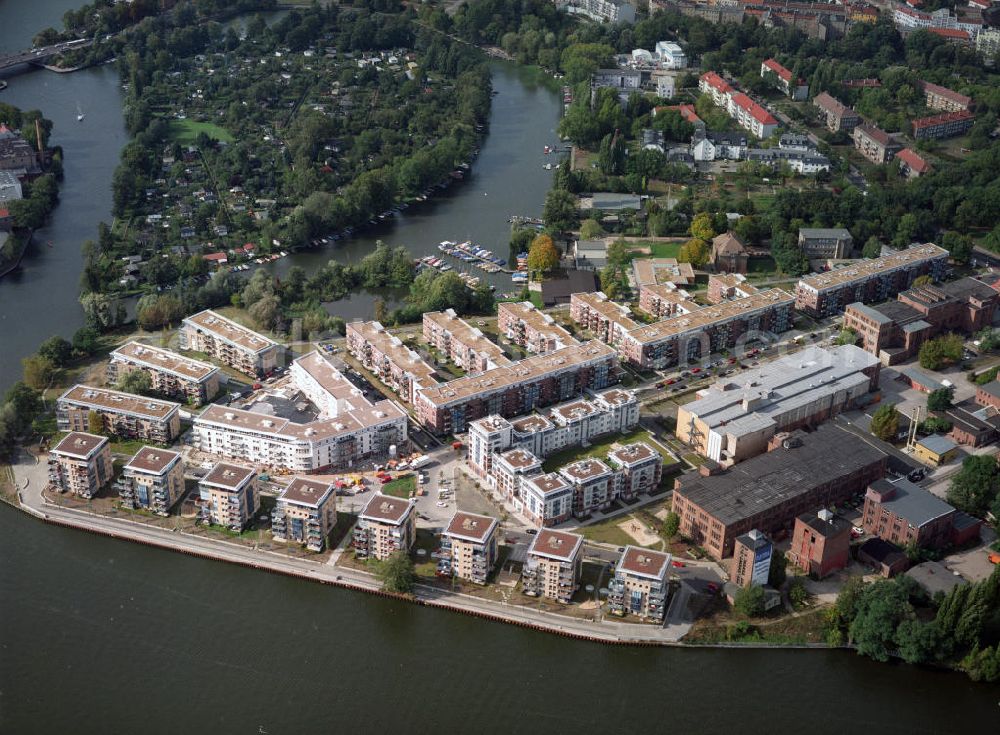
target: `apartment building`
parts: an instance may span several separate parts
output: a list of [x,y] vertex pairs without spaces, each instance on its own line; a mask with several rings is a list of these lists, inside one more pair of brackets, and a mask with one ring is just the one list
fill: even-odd
[[332,483],[300,476],[294,478],[279,496],[271,515],[272,537],[278,541],[298,543],[317,553],[323,551],[327,544],[327,540],[337,521],[337,506],[335,489]]
[[636,10],[629,0],[568,0],[563,5],[568,13],[582,15],[597,22],[614,24],[619,22],[632,24],[636,19]]
[[293,386],[305,395],[319,410],[316,419],[302,423],[280,416],[216,405],[210,406],[195,419],[193,428],[194,444],[201,451],[278,470],[303,473],[326,469],[348,468],[364,460],[375,460],[388,456],[391,447],[403,448],[407,441],[407,415],[399,406],[388,400],[372,403],[321,354],[315,351],[296,360],[289,371]]
[[415,352],[402,343],[400,339],[392,335],[377,321],[347,323],[346,338],[348,351],[379,380],[396,393],[404,402],[414,404],[418,390],[422,387],[436,385],[436,371]]
[[716,271],[720,273],[724,272],[728,273],[745,274],[747,271],[749,256],[746,243],[737,234],[730,232],[725,232],[713,238],[711,260]]
[[778,121],[762,106],[744,93],[736,92],[730,96],[727,107],[727,112],[734,121],[759,139],[765,139],[771,137],[778,129]]
[[925,103],[928,108],[948,112],[969,110],[972,102],[971,98],[945,87],[925,81],[921,81],[920,86],[925,98]]
[[456,577],[484,586],[498,558],[497,530],[499,522],[494,518],[460,511],[455,513],[442,535],[450,544],[452,574]]
[[665,612],[668,587],[668,576],[671,560],[671,555],[629,545],[625,549],[616,567],[614,577],[608,584],[609,594],[607,599],[611,613],[619,616],[632,615],[657,622],[662,622]]
[[847,305],[854,302],[871,303],[886,300],[909,288],[918,276],[929,275],[935,280],[940,280],[947,266],[948,252],[932,243],[925,243],[879,258],[862,260],[845,267],[818,274],[804,276],[796,286],[795,307],[816,318],[820,318],[842,312]]
[[540,458],[527,449],[519,448],[513,448],[494,454],[489,463],[490,471],[488,478],[488,484],[494,488],[503,499],[513,501],[521,497],[522,478],[528,478],[542,473],[542,462]]
[[659,486],[662,475],[663,459],[661,454],[644,442],[634,442],[611,450],[608,455],[608,463],[611,467],[615,477],[613,496],[618,499],[629,501],[643,494],[651,493]]
[[631,94],[638,93],[641,86],[642,73],[638,70],[630,69],[610,68],[612,69],[599,69],[591,75],[591,106],[595,105],[597,100],[597,93],[599,89],[611,89],[615,91],[622,105],[626,104]]
[[808,259],[842,259],[849,258],[853,249],[853,238],[847,228],[800,228],[798,235],[798,247]]
[[543,354],[578,342],[566,329],[556,323],[551,316],[539,310],[530,302],[501,302],[497,304],[498,316],[498,331],[513,343],[533,354]]
[[853,345],[843,345],[828,349],[812,346],[740,375],[738,381],[722,378],[700,393],[701,397],[678,408],[676,436],[696,452],[724,465],[734,464],[764,452],[775,434],[821,423],[835,415],[864,403],[870,393],[878,389],[880,363],[876,357]]
[[687,263],[679,263],[675,258],[636,258],[631,261],[632,273],[632,278],[636,287],[647,285],[672,285],[678,288],[695,284],[695,274],[692,266]]
[[599,391],[617,380],[617,355],[612,348],[596,340],[568,346],[542,355],[534,355],[509,366],[499,367],[474,376],[466,376],[446,383],[420,389],[417,393],[415,407],[418,419],[426,428],[438,435],[464,431],[470,422],[482,417],[495,414],[507,417],[528,413],[536,408],[569,399],[586,391]]
[[668,41],[657,41],[655,48],[655,53],[662,67],[668,69],[682,69],[687,67],[688,63],[688,59],[684,51],[680,45],[676,43]]
[[744,336],[757,332],[779,333],[787,330],[792,324],[793,297],[780,289],[770,289],[755,293],[748,297],[701,308],[648,325],[641,325],[628,332],[618,344],[620,358],[641,369],[663,369],[732,347]]
[[795,517],[816,508],[843,502],[886,474],[887,456],[864,440],[832,424],[824,424],[814,431],[775,436],[768,452],[739,463],[719,474],[693,473],[677,477],[672,501],[674,510],[680,517],[680,532],[705,548],[713,558],[720,560],[732,554],[736,537],[755,528],[768,535],[791,530]]
[[150,376],[152,389],[161,394],[198,406],[208,402],[218,394],[220,382],[220,371],[218,367],[180,355],[167,349],[131,341],[111,352],[107,371],[107,382],[113,385],[127,373],[136,370],[141,370]]
[[283,351],[281,345],[267,337],[251,330],[211,310],[206,310],[183,319],[178,337],[181,349],[205,353],[238,371],[252,377],[259,377],[272,371],[278,366]]
[[[872,483],[867,489],[863,511],[862,524],[865,532],[902,547],[913,544],[921,548],[940,548],[954,542],[955,529],[965,526],[965,516],[950,505],[928,491],[904,478],[892,481],[881,479]],[[978,536],[978,529],[971,537]]]
[[469,374],[476,374],[496,367],[510,365],[511,361],[506,356],[501,347],[487,338],[480,329],[474,327],[458,317],[454,309],[448,309],[444,311],[423,313],[423,339],[444,357]]
[[908,178],[917,178],[929,172],[932,168],[926,160],[910,148],[905,148],[896,154],[896,159],[899,163],[900,169],[900,173]]
[[732,561],[729,567],[729,579],[736,585],[743,588],[747,588],[753,585],[765,586],[768,582],[773,552],[773,543],[762,533],[755,528],[737,537],[734,542],[734,549]]
[[913,120],[911,124],[913,137],[917,140],[942,139],[963,135],[971,129],[975,121],[975,116],[967,110],[952,111]]
[[631,313],[628,307],[610,300],[602,291],[593,293],[575,293],[571,295],[570,308],[571,318],[602,341],[613,346],[618,345],[628,332],[638,327],[639,323],[630,318]]
[[49,450],[48,465],[48,483],[62,492],[69,492],[87,499],[93,498],[104,486],[111,482],[113,475],[113,467],[109,440],[105,437],[78,431],[71,431],[53,448]]
[[651,315],[658,318],[665,318],[682,314],[688,313],[700,307],[688,292],[671,284],[656,284],[652,285],[642,285],[639,289],[639,308]]
[[142,508],[147,509],[159,515],[167,515],[172,507],[185,493],[184,471],[185,467],[181,454],[174,451],[147,446],[140,449],[124,467],[122,473],[117,482],[118,493],[123,506],[130,509]]
[[522,587],[524,594],[552,599],[567,605],[578,588],[582,569],[582,557],[583,539],[580,535],[543,528],[534,537],[528,549],[525,562],[522,569]]
[[511,448],[524,449],[538,457],[544,457],[566,448],[584,445],[602,436],[615,432],[625,433],[637,426],[639,419],[639,404],[634,392],[618,387],[591,394],[590,398],[579,398],[552,407],[543,414],[531,414],[510,420],[494,415],[471,422],[468,431],[468,466],[478,477],[489,477],[492,454],[501,453]]
[[813,104],[819,111],[824,118],[827,129],[835,133],[843,130],[850,133],[861,123],[861,118],[852,108],[845,105],[826,92],[822,92],[813,99]]
[[851,523],[824,508],[816,512],[805,513],[798,516],[795,520],[790,548],[786,555],[790,562],[804,572],[821,579],[836,571],[847,567],[850,562]]
[[714,104],[721,107],[727,107],[731,95],[735,92],[734,88],[717,73],[713,71],[707,71],[699,77],[699,92],[702,94],[707,94],[711,96]]
[[179,404],[113,390],[92,387],[78,384],[64,392],[56,401],[57,425],[60,431],[87,431],[90,427],[90,415],[95,414],[101,418],[103,432],[122,438],[168,444],[180,435]]
[[259,496],[257,484],[257,474],[255,470],[219,461],[199,482],[199,519],[203,522],[226,527],[235,531],[241,531],[252,519],[259,507]]
[[570,519],[573,514],[574,486],[557,472],[525,476],[519,484],[520,498],[514,502],[515,508],[523,512],[530,522],[539,527],[553,526]]
[[355,552],[356,558],[383,560],[397,552],[408,554],[416,538],[416,515],[411,501],[376,493],[368,503],[359,517],[352,536],[352,546]]
[[709,274],[706,297],[710,303],[717,304],[734,299],[745,299],[759,292],[758,288],[747,282],[746,277],[739,273]]
[[770,74],[775,75],[775,83],[778,89],[792,100],[803,101],[808,98],[808,87],[802,79],[794,78],[792,72],[772,57],[762,62],[760,72],[761,78],[765,78]]
[[855,148],[868,160],[878,165],[889,163],[901,146],[893,140],[889,134],[875,126],[865,123],[860,123],[853,130],[853,139]]
[[559,473],[573,488],[573,514],[578,517],[584,517],[597,510],[607,510],[611,505],[616,487],[615,474],[601,459],[587,457],[574,462],[559,469]]

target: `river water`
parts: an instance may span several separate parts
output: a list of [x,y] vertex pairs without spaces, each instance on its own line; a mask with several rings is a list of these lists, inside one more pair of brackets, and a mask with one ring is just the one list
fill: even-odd
[[[0,505],[0,733],[296,733],[315,731],[476,732],[490,733],[607,731],[712,733],[738,727],[742,731],[837,733],[860,729],[882,733],[991,732],[1000,720],[1000,690],[972,683],[962,676],[906,666],[876,664],[845,652],[622,649],[578,642],[47,526]],[[121,95],[112,68],[65,75],[36,71],[14,76],[0,100],[43,109],[56,123],[55,142],[65,145],[67,179],[52,224],[39,238],[54,244],[35,249],[18,277],[0,282],[0,383],[7,386],[19,371],[19,360],[50,333],[70,334],[81,322],[76,296],[80,241],[93,236],[98,221],[109,218],[111,176],[122,144]],[[332,257],[355,259],[371,249],[376,238],[408,246],[417,256],[433,252],[438,241],[470,238],[504,254],[510,214],[537,215],[551,174],[540,169],[559,109],[559,97],[535,85],[515,68],[497,64],[491,130],[469,181],[453,187],[442,197],[350,243],[291,257],[275,264],[278,274],[295,262],[310,269]],[[0,3],[0,51],[27,46],[35,29],[54,24],[75,0]],[[372,296],[357,294],[332,310],[346,317],[367,316]],[[83,125],[75,122],[77,100],[88,114]]]

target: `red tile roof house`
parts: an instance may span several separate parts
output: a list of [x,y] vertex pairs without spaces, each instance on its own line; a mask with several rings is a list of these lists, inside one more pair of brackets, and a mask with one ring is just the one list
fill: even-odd
[[729,98],[728,111],[731,117],[742,127],[757,137],[763,139],[769,138],[778,129],[778,121],[764,108],[745,94],[741,92],[736,92]]
[[769,72],[773,72],[777,77],[779,87],[785,95],[796,101],[805,101],[808,97],[808,86],[800,79],[793,79],[793,73],[781,64],[776,59],[770,58],[762,62],[760,73],[761,78],[764,78]]
[[923,158],[910,148],[905,148],[896,154],[896,158],[900,163],[900,173],[909,178],[916,178],[930,171],[931,167]]
[[220,266],[228,262],[227,254],[219,252],[221,253],[213,253],[202,255],[203,259],[217,266]]

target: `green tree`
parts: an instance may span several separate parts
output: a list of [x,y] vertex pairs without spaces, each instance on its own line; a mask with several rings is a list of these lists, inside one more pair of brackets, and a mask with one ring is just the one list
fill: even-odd
[[787,567],[788,561],[784,554],[780,553],[772,553],[768,576],[768,584],[775,589],[780,589],[787,577]]
[[805,605],[809,599],[810,595],[806,588],[804,579],[801,577],[795,577],[789,582],[788,591],[789,600],[796,609],[798,609]]
[[545,234],[540,234],[535,238],[530,247],[527,261],[528,269],[537,274],[548,273],[559,265],[559,254],[551,237]]
[[899,413],[892,404],[883,404],[873,413],[870,425],[871,431],[875,436],[884,441],[890,442],[894,440],[898,434],[899,428]]
[[696,215],[693,219],[688,232],[694,237],[705,242],[711,241],[717,234],[714,229],[712,217],[708,212],[703,212]]
[[104,422],[101,414],[96,411],[92,410],[88,412],[88,431],[93,434],[102,434],[104,430]]
[[987,455],[973,455],[965,458],[959,471],[953,476],[946,496],[949,503],[959,509],[982,518],[994,502],[1000,489],[1000,469],[996,457]]
[[929,275],[925,274],[915,278],[912,285],[916,287],[933,284],[933,278]]
[[859,339],[857,332],[851,328],[845,328],[840,331],[835,342],[836,345],[855,345],[858,343]]
[[662,531],[665,539],[670,540],[676,537],[676,536],[679,531],[680,521],[680,517],[676,512],[670,511],[665,518]]
[[881,241],[875,236],[871,236],[865,243],[862,249],[862,254],[864,258],[869,258],[871,259],[880,257],[882,245]]
[[38,354],[47,359],[56,367],[62,367],[69,361],[72,355],[73,348],[72,344],[61,336],[56,335],[45,340],[38,348]]
[[405,594],[412,591],[416,578],[414,564],[408,555],[402,551],[397,551],[384,560],[377,562],[375,572],[382,584],[382,588],[389,592]]
[[762,615],[764,611],[765,601],[765,592],[762,586],[754,584],[736,592],[734,599],[733,606],[736,612],[747,617],[754,617]]
[[124,371],[117,381],[116,388],[124,392],[142,395],[148,395],[152,393],[152,381],[150,375],[145,370],[137,369]]
[[952,403],[954,392],[954,387],[946,387],[937,389],[928,394],[927,405],[928,410],[936,412],[946,410],[952,407]]
[[678,251],[678,261],[691,264],[695,268],[700,268],[707,264],[711,253],[710,247],[705,240],[697,238],[693,238],[683,244]]
[[251,318],[262,328],[266,330],[271,330],[275,328],[281,315],[280,302],[279,298],[273,294],[268,294],[259,299],[249,307],[248,312]]
[[40,390],[47,388],[58,372],[56,367],[51,360],[40,355],[35,354],[22,359],[23,375],[23,380],[29,387]]
[[594,219],[590,218],[583,221],[581,225],[580,234],[581,239],[590,240],[596,239],[600,237],[605,233],[599,222]]
[[849,634],[859,653],[882,662],[888,661],[892,652],[897,648],[896,633],[902,623],[914,619],[915,615],[913,608],[909,601],[908,584],[897,581],[880,580],[866,587],[860,595],[856,605],[856,613],[849,627]]
[[575,196],[566,190],[558,189],[552,189],[547,193],[543,209],[543,219],[550,228],[562,231],[574,229],[577,221],[577,201]]
[[74,350],[83,355],[89,355],[95,352],[99,348],[99,344],[100,333],[92,327],[85,326],[77,330],[73,336],[72,345]]

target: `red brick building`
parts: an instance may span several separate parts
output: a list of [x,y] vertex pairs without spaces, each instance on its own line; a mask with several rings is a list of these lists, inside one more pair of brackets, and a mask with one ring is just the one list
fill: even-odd
[[818,513],[806,513],[796,517],[790,549],[786,556],[792,563],[807,574],[812,574],[821,579],[838,570],[849,566],[850,556],[851,523],[822,508]]
[[[892,482],[881,480],[871,483],[866,493],[862,523],[866,532],[903,547],[912,542],[919,547],[939,548],[973,536],[965,516],[944,501],[906,479],[900,479]],[[978,525],[974,532],[978,535]]]

